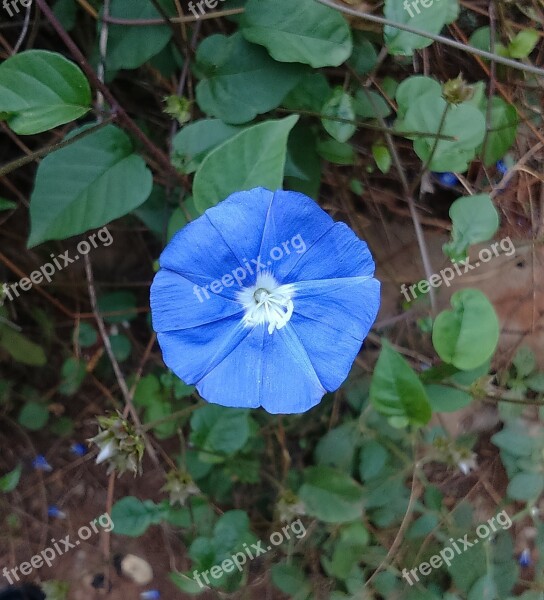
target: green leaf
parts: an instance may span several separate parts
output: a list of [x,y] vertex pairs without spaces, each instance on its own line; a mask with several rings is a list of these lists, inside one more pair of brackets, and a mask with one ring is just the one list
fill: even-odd
[[368,39],[362,31],[353,31],[353,52],[347,63],[360,75],[364,75],[372,71],[378,62],[378,54],[373,44]]
[[355,161],[355,153],[353,147],[347,143],[341,143],[333,139],[318,142],[317,149],[319,155],[326,160],[332,163],[342,165],[352,165]]
[[445,119],[444,114],[448,106],[445,100],[434,92],[428,92],[410,105],[403,120],[397,125],[398,131],[428,132],[452,137],[452,140],[441,139],[436,142],[436,137],[417,137],[414,141],[414,150],[423,162],[430,161],[429,167],[431,171],[442,172],[464,172],[475,156],[477,151],[485,136],[485,118],[479,109],[467,103],[454,106],[450,105]]
[[[397,0],[385,0],[384,17],[399,24],[405,24],[432,34],[438,34],[450,17],[450,7],[449,2],[437,0],[433,2],[426,8],[416,3],[415,9],[411,2],[407,3]],[[411,56],[415,50],[427,47],[433,43],[431,39],[400,30],[387,24],[384,28],[384,39],[390,54]]]
[[249,438],[250,432],[249,410],[234,409],[212,404],[208,404],[196,410],[191,417],[191,441],[200,451],[228,455],[233,455],[243,447]]
[[98,335],[96,329],[90,324],[84,321],[79,323],[78,332],[78,342],[79,346],[83,348],[87,348],[92,347],[96,343],[98,339]]
[[496,600],[498,597],[498,589],[492,574],[488,572],[487,574],[479,578],[472,587],[467,597],[467,600]]
[[298,120],[298,116],[293,115],[281,120],[266,121],[248,128],[225,142],[208,155],[196,173],[193,185],[193,190],[195,205],[201,213],[236,191],[245,190],[260,186],[273,190],[280,188],[282,184],[286,157],[288,135]]
[[197,595],[204,592],[207,589],[203,586],[200,586],[196,580],[191,576],[191,572],[184,573],[171,572],[169,575],[169,579],[182,591],[188,594],[193,595]]
[[539,32],[531,28],[520,31],[508,45],[508,52],[511,58],[523,59],[528,57],[534,49],[539,40]]
[[526,385],[532,390],[537,392],[544,393],[544,373],[539,373],[529,377],[529,378],[525,380]]
[[157,505],[150,500],[146,500],[142,501],[135,497],[131,496],[127,496],[115,503],[112,508],[111,517],[114,524],[114,530],[116,534],[132,537],[138,537],[144,534],[147,529],[153,524],[157,524],[161,522],[167,513],[167,509],[162,505]]
[[59,386],[59,392],[63,395],[70,396],[76,393],[80,387],[86,375],[86,365],[84,361],[81,361],[73,357],[69,357],[63,364],[61,371],[62,380]]
[[203,119],[189,124],[183,128],[177,133],[173,139],[172,145],[173,149],[173,161],[177,169],[182,173],[189,174],[195,171],[209,152],[241,131],[241,127],[236,127],[226,124],[219,119]]
[[285,96],[294,88],[305,72],[301,65],[279,63],[273,60],[264,49],[245,41],[240,32],[228,37],[218,34],[206,37],[197,49],[195,71],[200,80],[196,88],[196,99],[202,111],[227,123],[239,124],[249,122],[258,115],[269,111],[277,107]]
[[356,422],[352,421],[347,421],[338,427],[327,432],[319,441],[315,449],[315,459],[316,463],[344,470],[350,472],[352,467],[355,452],[360,436],[360,432]]
[[0,64],[0,113],[7,113],[7,123],[14,132],[20,135],[28,135],[43,132],[76,119],[87,113],[91,105],[91,93],[89,83],[79,67],[59,54],[42,50],[29,50],[12,56]]
[[19,482],[22,471],[22,466],[20,463],[14,470],[0,477],[0,492],[8,493],[14,490],[17,486]]
[[386,463],[389,455],[387,450],[378,442],[373,439],[362,446],[360,460],[359,471],[361,479],[364,481],[374,478],[379,475]]
[[26,338],[25,336],[6,325],[0,324],[0,344],[12,357],[15,361],[32,366],[43,366],[48,362],[44,351],[42,347]]
[[32,431],[38,431],[44,427],[49,419],[49,412],[46,406],[37,402],[29,401],[23,407],[18,416],[18,421],[20,425]]
[[499,215],[488,193],[458,198],[452,203],[449,212],[453,227],[451,241],[443,246],[444,253],[454,260],[466,258],[468,246],[487,241],[493,237],[499,226]]
[[245,38],[252,42],[265,46],[275,60],[282,62],[307,64],[315,68],[330,66],[340,66],[352,53],[352,40],[348,24],[339,12],[329,7],[318,4],[311,0],[299,0],[295,3],[290,0],[248,0],[242,22],[242,32]]
[[384,339],[382,349],[375,368],[370,389],[370,399],[377,411],[391,417],[399,417],[406,418],[415,425],[425,425],[431,417],[431,409],[428,398],[423,385],[413,370],[403,357]]
[[433,97],[441,96],[442,90],[440,83],[434,79],[424,76],[411,76],[404,80],[398,87],[395,95],[398,105],[398,116],[401,120],[405,115],[411,105],[426,94],[430,92]]
[[296,566],[280,563],[272,566],[271,573],[272,582],[279,590],[288,595],[292,600],[305,600],[310,594],[312,590],[311,586],[307,580],[302,570]]
[[321,161],[316,149],[316,136],[312,127],[305,123],[299,122],[290,133],[288,141],[288,148],[285,169],[285,183],[286,189],[297,191],[317,200],[321,183]]
[[392,158],[389,151],[388,147],[381,142],[373,143],[372,149],[372,153],[375,161],[377,165],[381,172],[385,174],[389,172],[392,162]]
[[501,449],[516,457],[530,457],[536,445],[536,438],[527,435],[526,428],[517,422],[513,422],[500,431],[493,435],[491,439],[492,443]]
[[305,504],[307,513],[327,523],[340,523],[353,521],[361,517],[363,506],[363,488],[346,473],[326,466],[316,466],[305,469],[304,474],[304,482],[299,491],[299,497]]
[[425,387],[433,412],[454,412],[469,405],[472,401],[472,396],[468,393],[462,390],[445,385],[440,385],[432,384]]
[[534,352],[527,346],[520,346],[518,349],[512,361],[512,363],[516,370],[516,374],[518,378],[524,378],[530,375],[536,368],[536,358]]
[[[147,25],[143,27],[109,24],[106,66],[109,71],[121,69],[135,69],[142,65],[160,52],[169,41],[172,35],[172,30],[167,24],[161,25]],[[127,19],[146,19],[161,18],[160,14],[149,0],[112,0],[110,7],[110,16]]]
[[[506,102],[500,97],[494,96],[491,100],[491,106],[489,126],[490,130],[485,141],[485,152],[482,158],[486,166],[490,166],[503,157],[513,144],[515,142],[519,120],[515,106]],[[483,145],[479,152],[481,153],[483,149]],[[483,110],[485,115],[485,107]]]
[[469,370],[474,369],[489,359],[495,351],[499,337],[499,322],[493,306],[481,291],[474,289],[464,289],[454,293],[450,301],[453,310],[447,310],[440,313],[434,323],[432,337],[434,347],[441,359],[462,370]]
[[380,117],[385,118],[391,114],[391,109],[383,97],[379,94],[373,91],[369,91],[365,89],[361,89],[357,91],[355,98],[354,108],[357,115],[362,119],[379,119]]
[[132,349],[132,344],[129,338],[121,333],[116,335],[110,335],[109,337],[112,350],[115,357],[119,362],[123,362],[130,356]]
[[[353,97],[344,91],[342,87],[336,87],[333,91],[331,97],[327,100],[322,109],[323,116],[321,120],[324,128],[333,138],[342,143],[347,141],[356,131],[356,127],[353,123],[355,116]],[[344,121],[337,120],[331,120],[324,117],[331,117],[343,119]],[[351,121],[353,122],[345,122],[344,120]]]
[[194,202],[194,198],[191,196],[184,200],[183,205],[174,209],[167,226],[167,241],[170,241],[177,231],[183,228],[189,221],[197,218],[199,214]]
[[514,476],[509,483],[507,490],[507,495],[514,500],[525,501],[536,500],[544,489],[544,475],[541,473],[521,472]]
[[[125,321],[131,321],[137,317],[137,301],[136,297],[132,292],[126,291],[116,291],[103,294],[98,297],[98,308],[103,317],[105,322],[112,324],[122,323]],[[108,314],[110,313],[120,313],[118,314]]]
[[141,157],[133,153],[132,143],[127,135],[115,126],[109,125],[78,140],[68,147],[53,152],[43,159],[38,168],[30,205],[31,232],[27,247],[32,247],[47,240],[62,239],[99,227],[128,213],[146,200],[152,190],[152,175]]
[[18,204],[14,202],[3,198],[0,198],[0,211],[11,210],[16,208]]
[[300,81],[283,100],[282,105],[286,108],[293,111],[303,111],[319,113],[324,103],[331,94],[331,88],[326,77],[320,72],[317,71],[305,74]]

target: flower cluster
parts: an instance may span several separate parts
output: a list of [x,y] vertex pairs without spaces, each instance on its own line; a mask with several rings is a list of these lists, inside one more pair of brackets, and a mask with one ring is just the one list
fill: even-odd
[[106,473],[117,472],[119,476],[128,471],[140,475],[142,470],[141,464],[145,446],[142,438],[128,421],[120,415],[108,417],[98,417],[99,433],[88,441],[98,446],[100,451],[96,460],[97,465],[107,461],[109,465]]

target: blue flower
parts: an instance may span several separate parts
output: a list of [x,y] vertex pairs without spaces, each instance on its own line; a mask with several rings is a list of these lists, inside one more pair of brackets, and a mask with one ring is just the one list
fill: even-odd
[[162,253],[158,272],[151,288],[152,319],[166,365],[187,384],[195,384],[203,399],[229,407],[255,408],[261,406],[271,413],[301,413],[317,404],[326,392],[336,390],[345,379],[378,312],[380,283],[373,278],[374,262],[366,244],[344,223],[335,223],[313,200],[299,193],[256,188],[250,191],[235,193],[178,232]]
[[527,567],[532,564],[530,551],[528,549],[524,549],[520,554],[518,561],[521,567]]
[[496,162],[496,168],[498,172],[504,175],[508,170],[508,166],[507,165],[503,159],[501,159]]
[[459,182],[458,177],[454,173],[450,172],[444,172],[442,173],[438,172],[433,173],[437,178],[440,184],[446,187],[452,187],[456,186]]
[[35,470],[50,472],[53,470],[52,466],[50,465],[44,455],[39,454],[32,460],[32,465]]

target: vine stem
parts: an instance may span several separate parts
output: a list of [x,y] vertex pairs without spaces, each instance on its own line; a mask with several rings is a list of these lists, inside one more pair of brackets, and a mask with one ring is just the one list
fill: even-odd
[[164,171],[182,183],[184,183],[183,177],[176,170],[170,162],[169,157],[149,139],[141,129],[135,123],[124,109],[119,103],[105,84],[101,82],[99,78],[79,48],[65,30],[45,0],[36,0],[39,7],[51,25],[55,30],[80,66],[88,78],[95,89],[101,93],[112,109],[121,125],[133,134],[148,151],[153,158],[164,168]]
[[68,139],[66,139],[56,144],[50,145],[8,163],[0,168],[0,178],[4,177],[12,171],[17,169],[49,153],[62,149],[99,130],[112,122],[114,119],[111,115],[108,119],[94,126],[89,128],[74,136]]
[[411,26],[369,13],[351,8],[347,6],[338,4],[333,0],[314,0],[317,2],[328,7],[348,15],[357,17],[368,21],[391,27],[427,38],[443,44],[487,59],[516,69],[543,76],[544,74],[544,69],[500,56],[488,51],[482,50],[473,46],[459,42],[438,34],[434,34]]

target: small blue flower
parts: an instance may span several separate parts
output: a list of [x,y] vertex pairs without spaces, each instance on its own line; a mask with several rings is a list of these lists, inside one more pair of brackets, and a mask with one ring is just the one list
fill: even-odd
[[380,284],[374,277],[374,262],[366,244],[345,223],[335,223],[313,200],[299,193],[256,188],[250,191],[235,193],[178,232],[162,253],[158,272],[151,288],[151,306],[153,323],[166,365],[187,384],[193,384],[207,401],[231,407],[254,408],[261,406],[271,413],[301,413],[316,405],[327,391],[336,390],[345,379],[377,314],[380,302]]
[[140,593],[140,599],[143,600],[159,600],[161,596],[160,592],[157,590],[149,590]]
[[497,171],[504,175],[508,170],[508,167],[503,159],[501,159],[497,161],[496,166]]
[[44,455],[38,455],[33,459],[32,463],[33,469],[46,472],[50,472],[54,469],[52,467],[48,462]]
[[528,549],[524,549],[520,554],[518,561],[521,567],[527,567],[531,565],[532,563],[530,551]]
[[452,187],[456,186],[459,182],[458,177],[454,173],[450,172],[442,172],[444,173],[435,172],[434,174],[438,180],[440,184],[446,187]]
[[70,451],[75,455],[79,457],[82,457],[87,454],[88,450],[86,446],[84,444],[80,443],[73,443],[70,448]]
[[53,505],[52,505],[48,507],[48,516],[52,518],[64,519],[66,518],[66,514],[60,510],[57,506]]

